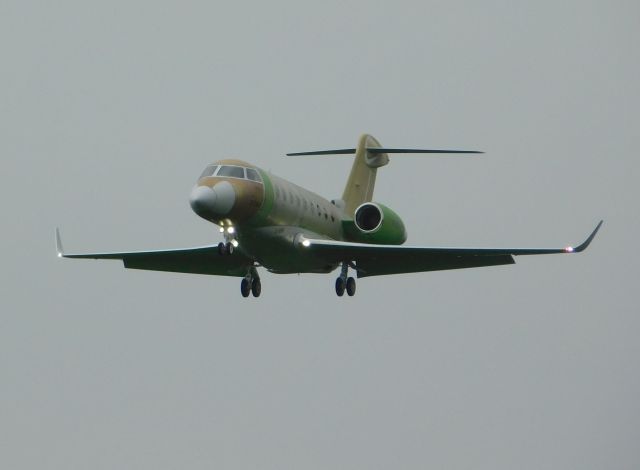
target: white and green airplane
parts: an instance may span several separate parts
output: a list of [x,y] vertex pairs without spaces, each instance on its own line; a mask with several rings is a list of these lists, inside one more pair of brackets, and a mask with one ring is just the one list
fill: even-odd
[[417,153],[439,153],[448,154],[483,153],[474,151],[384,148],[371,135],[361,135],[356,148],[293,153],[287,155],[355,154],[354,162],[341,199],[329,200],[250,164],[239,160],[222,160],[211,164],[204,169],[190,195],[190,205],[197,215],[219,226],[224,241],[210,246],[166,250],[69,254],[63,251],[59,230],[55,229],[58,257],[123,260],[125,268],[241,277],[241,292],[244,297],[261,295],[261,284],[257,269],[261,267],[278,274],[305,273],[329,273],[340,267],[340,273],[335,282],[335,294],[354,296],[356,289],[355,278],[349,276],[349,268],[359,277],[514,264],[513,256],[580,252],[586,249],[602,224],[601,220],[585,241],[576,247],[552,248],[466,248],[402,246],[408,237],[403,222],[396,213],[381,203],[372,202],[377,169],[388,164],[390,154]]

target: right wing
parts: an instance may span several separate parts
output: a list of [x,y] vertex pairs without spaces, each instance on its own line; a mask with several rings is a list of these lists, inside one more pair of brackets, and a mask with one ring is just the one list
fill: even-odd
[[243,277],[254,264],[252,260],[236,250],[232,255],[219,255],[217,245],[192,248],[186,248],[167,250],[142,251],[70,254],[64,253],[59,232],[56,228],[56,244],[58,256],[68,258],[101,259],[115,259],[122,260],[125,268],[145,270],[229,276]]
[[570,253],[577,253],[585,250],[591,242],[602,224],[601,220],[594,230],[584,242],[576,247],[553,248],[477,248],[421,247],[380,245],[321,239],[299,239],[302,247],[318,257],[334,263],[347,262],[354,262],[358,277],[466,268],[514,264],[513,256]]

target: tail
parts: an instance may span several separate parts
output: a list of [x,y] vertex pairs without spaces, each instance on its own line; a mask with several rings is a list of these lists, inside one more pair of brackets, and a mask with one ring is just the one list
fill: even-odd
[[388,164],[389,160],[387,153],[374,153],[369,150],[381,148],[380,143],[373,137],[367,134],[363,134],[359,139],[358,144],[355,150],[355,157],[350,174],[343,192],[342,199],[345,205],[344,209],[346,214],[353,216],[357,207],[366,202],[371,202],[373,195],[377,173],[377,169]]
[[452,150],[415,149],[393,148],[384,148],[372,135],[364,134],[359,138],[357,148],[291,153],[287,156],[342,154],[355,154],[353,165],[343,193],[342,199],[345,205],[344,209],[346,214],[353,217],[357,207],[366,202],[371,202],[375,185],[377,169],[388,164],[389,160],[388,153],[433,153],[474,154],[484,153],[477,151]]

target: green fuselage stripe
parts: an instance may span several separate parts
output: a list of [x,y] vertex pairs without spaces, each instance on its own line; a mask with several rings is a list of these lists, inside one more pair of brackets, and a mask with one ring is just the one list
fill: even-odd
[[247,223],[253,226],[259,226],[264,225],[272,209],[274,200],[274,194],[273,185],[269,176],[264,170],[256,167],[257,170],[262,178],[264,187],[264,199],[262,205],[258,211]]

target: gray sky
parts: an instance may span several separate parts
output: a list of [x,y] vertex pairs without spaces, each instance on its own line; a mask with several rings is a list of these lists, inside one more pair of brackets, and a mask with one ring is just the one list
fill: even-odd
[[[253,2],[31,2],[5,0],[0,3],[0,136],[3,263],[0,275],[0,467],[15,469],[248,469],[470,469],[636,469],[640,464],[640,360],[638,304],[638,169],[640,8],[636,2]],[[407,223],[410,244],[473,246],[561,246],[582,241],[601,217],[606,225],[584,255],[518,258],[516,266],[375,278],[360,280],[356,298],[335,298],[332,275],[278,276],[262,273],[263,297],[242,300],[237,279],[124,270],[119,262],[59,261],[54,254],[53,228],[60,225],[66,248],[75,251],[183,247],[219,241],[217,231],[189,210],[188,191],[207,162],[238,156],[328,197],[340,196],[351,162],[346,156],[287,159],[284,152],[353,146],[361,132],[373,133],[384,145],[479,149],[488,153],[476,157],[398,156],[379,173],[376,198],[398,211]]]

